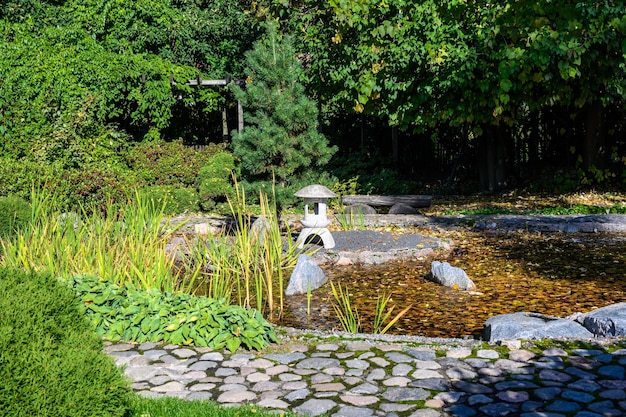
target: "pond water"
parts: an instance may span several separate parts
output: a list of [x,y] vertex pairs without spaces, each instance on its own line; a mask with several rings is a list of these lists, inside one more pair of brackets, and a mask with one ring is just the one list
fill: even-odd
[[[353,303],[359,311],[364,332],[371,332],[377,296],[383,292],[392,294],[392,304],[396,306],[394,312],[398,312],[410,305],[410,309],[389,333],[433,337],[480,337],[484,323],[489,317],[507,313],[527,311],[562,317],[615,303],[626,301],[626,235],[511,232],[490,233],[470,231],[443,231],[433,236],[452,239],[455,244],[450,254],[444,257],[392,262],[376,266],[356,265],[345,267],[324,267],[325,271],[330,280],[348,289]],[[332,307],[333,299],[330,286],[326,286],[312,293],[310,314],[307,314],[307,295],[289,297],[280,324],[293,327],[321,329],[341,329]],[[479,294],[473,295],[466,292],[440,286],[424,279],[432,260],[447,261],[453,265],[464,269],[477,286]]]

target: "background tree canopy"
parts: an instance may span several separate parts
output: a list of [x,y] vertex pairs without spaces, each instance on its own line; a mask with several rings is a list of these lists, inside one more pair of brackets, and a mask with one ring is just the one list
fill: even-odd
[[[272,170],[285,185],[297,177],[334,183],[358,177],[355,190],[386,192],[422,192],[432,181],[455,192],[451,184],[471,184],[471,190],[491,190],[536,179],[546,169],[559,170],[576,184],[622,184],[626,178],[624,126],[626,43],[626,8],[623,1],[592,2],[551,0],[541,2],[449,0],[444,1],[372,0],[273,0],[232,2],[227,0],[60,0],[54,1],[10,0],[0,5],[0,82],[0,152],[0,194],[27,194],[32,180],[44,180],[52,188],[76,194],[68,182],[82,171],[121,191],[130,184],[151,185],[127,152],[144,142],[181,140],[184,145],[218,144],[222,151],[235,151],[236,164],[248,181],[266,180]],[[256,42],[267,37],[265,23],[278,22],[278,35],[293,42],[294,73],[274,72],[268,60],[255,70],[245,58]],[[263,162],[260,154],[272,154],[266,138],[278,137],[268,120],[297,119],[296,108],[307,109],[306,139],[280,143],[281,158]],[[244,79],[263,70],[282,79],[272,84],[253,83],[249,92],[228,89],[194,88],[186,83],[191,79]],[[291,92],[290,116],[266,110],[252,97],[283,83],[301,86]],[[315,148],[320,132],[339,150],[328,166],[339,178],[309,176],[327,162],[331,153],[315,151],[302,160],[302,144]],[[220,134],[232,120],[237,98],[247,106],[247,127],[231,141]]]

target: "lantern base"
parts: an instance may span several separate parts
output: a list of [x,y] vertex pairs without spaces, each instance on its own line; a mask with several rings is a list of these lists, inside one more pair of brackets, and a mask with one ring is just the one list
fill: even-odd
[[322,239],[323,244],[325,249],[330,249],[335,247],[335,242],[330,232],[327,228],[308,228],[304,227],[301,231],[297,239],[296,244],[298,248],[303,248],[304,245],[309,237],[317,236]]

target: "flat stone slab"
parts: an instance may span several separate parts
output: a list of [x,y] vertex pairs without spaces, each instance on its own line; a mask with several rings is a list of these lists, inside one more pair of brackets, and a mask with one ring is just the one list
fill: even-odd
[[356,230],[354,231],[338,231],[332,232],[335,242],[335,247],[331,249],[321,249],[315,253],[314,257],[324,262],[334,262],[340,257],[348,259],[353,262],[368,264],[378,264],[397,259],[405,259],[430,255],[435,251],[450,250],[451,246],[450,241],[413,233],[404,233],[400,234],[368,230]]

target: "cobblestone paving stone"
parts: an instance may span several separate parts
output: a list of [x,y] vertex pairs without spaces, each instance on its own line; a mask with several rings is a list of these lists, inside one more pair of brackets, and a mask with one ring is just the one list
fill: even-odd
[[324,414],[334,417],[396,416],[401,417],[487,416],[554,417],[609,417],[626,415],[626,348],[609,353],[600,349],[575,349],[568,352],[559,348],[549,348],[538,354],[517,346],[512,349],[473,349],[465,347],[443,349],[439,346],[414,346],[362,341],[337,341],[332,343],[322,342],[316,345],[290,344],[288,353],[272,353],[213,351],[206,349],[152,344],[106,344],[105,348],[132,381],[134,390],[145,397],[175,396],[180,398],[210,400],[225,404],[256,404],[271,410],[289,410],[303,415],[316,416]]

